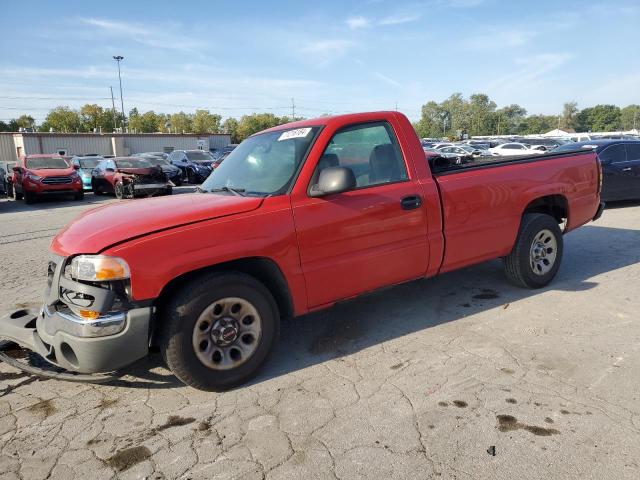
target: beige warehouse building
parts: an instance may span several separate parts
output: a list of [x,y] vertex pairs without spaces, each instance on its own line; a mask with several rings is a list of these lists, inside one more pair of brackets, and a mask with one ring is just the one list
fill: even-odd
[[231,138],[229,134],[162,134],[158,133],[142,134],[104,134],[82,133],[73,134],[53,133],[0,133],[0,161],[15,161],[19,155],[50,153],[58,153],[66,155],[83,155],[90,154],[124,156],[145,152],[156,151],[170,152],[174,150],[187,149],[197,149],[208,150],[221,149],[231,143]]

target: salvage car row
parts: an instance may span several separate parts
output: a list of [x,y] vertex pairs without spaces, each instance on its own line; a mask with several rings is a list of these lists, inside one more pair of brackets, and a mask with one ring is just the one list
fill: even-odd
[[168,154],[161,152],[148,152],[126,157],[104,157],[93,155],[66,157],[55,154],[38,154],[22,156],[15,162],[0,162],[1,189],[3,193],[14,200],[23,200],[30,205],[41,198],[54,195],[71,197],[77,200],[82,200],[85,191],[91,191],[98,195],[111,194],[120,199],[142,196],[171,195],[173,186],[179,186],[186,182],[193,184],[201,184],[222,161],[223,157],[215,159],[209,152],[198,150],[176,150]]

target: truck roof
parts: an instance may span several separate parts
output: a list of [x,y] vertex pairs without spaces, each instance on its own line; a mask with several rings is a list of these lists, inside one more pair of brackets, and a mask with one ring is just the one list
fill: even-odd
[[336,123],[340,124],[347,123],[354,123],[370,121],[380,117],[382,115],[403,115],[402,113],[395,111],[376,111],[372,112],[367,112],[318,117],[311,119],[307,119],[289,123],[270,128],[259,133],[278,131],[287,129],[317,126],[327,126]]

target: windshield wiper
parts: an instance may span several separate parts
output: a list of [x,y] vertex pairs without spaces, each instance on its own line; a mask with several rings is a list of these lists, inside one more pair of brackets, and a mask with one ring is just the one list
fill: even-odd
[[210,189],[206,191],[210,193],[221,192],[229,192],[235,194],[233,195],[242,196],[246,196],[244,192],[247,191],[243,188],[233,188],[226,186],[223,187]]

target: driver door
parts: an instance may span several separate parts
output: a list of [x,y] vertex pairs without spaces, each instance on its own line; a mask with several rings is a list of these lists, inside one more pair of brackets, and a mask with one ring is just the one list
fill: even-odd
[[292,203],[302,268],[307,287],[309,308],[313,308],[384,286],[423,276],[427,270],[428,250],[426,218],[420,185],[409,178],[407,166],[392,127],[387,121],[352,125],[336,131],[320,159],[310,183],[316,182],[320,169],[333,166],[349,167],[358,179],[356,189],[342,193],[316,198],[295,199]]

